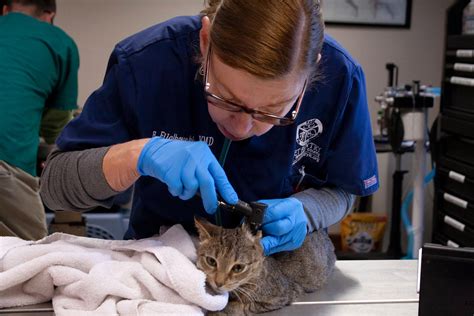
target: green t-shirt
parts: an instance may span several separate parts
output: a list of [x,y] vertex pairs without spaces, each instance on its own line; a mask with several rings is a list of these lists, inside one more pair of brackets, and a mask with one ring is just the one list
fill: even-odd
[[75,43],[67,34],[57,27],[21,13],[10,13],[4,16],[0,16],[0,159],[35,176],[36,172],[36,157],[38,148],[40,124],[43,112],[46,107],[65,110],[75,109],[77,106],[79,54]]

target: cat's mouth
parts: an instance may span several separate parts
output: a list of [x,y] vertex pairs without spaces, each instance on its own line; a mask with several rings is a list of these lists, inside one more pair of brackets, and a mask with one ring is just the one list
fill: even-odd
[[228,291],[222,288],[215,288],[214,291],[218,294],[223,294],[227,292],[228,292]]
[[217,294],[222,294],[234,291],[237,287],[235,286],[224,285],[219,287],[213,282],[208,284],[210,289]]

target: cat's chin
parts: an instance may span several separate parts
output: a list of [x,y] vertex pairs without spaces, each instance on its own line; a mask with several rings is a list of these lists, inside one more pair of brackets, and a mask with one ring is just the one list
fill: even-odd
[[235,290],[235,288],[230,289],[226,288],[217,288],[219,289],[214,289],[215,292],[219,294],[223,294],[231,292]]
[[217,292],[215,293],[221,295],[226,293],[231,292],[226,290],[221,289],[217,289],[213,291]]
[[230,290],[227,290],[216,288],[211,285],[207,283],[206,284],[206,289],[209,294],[217,295],[221,295],[230,292]]

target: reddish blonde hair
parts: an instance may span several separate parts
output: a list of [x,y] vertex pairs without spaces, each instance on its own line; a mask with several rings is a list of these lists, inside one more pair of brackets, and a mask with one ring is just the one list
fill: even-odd
[[318,56],[322,48],[324,33],[324,25],[319,0],[206,0],[206,8],[200,13],[209,17],[211,21],[210,40],[214,52],[227,64],[232,67],[241,69],[261,78],[272,79],[286,75],[295,70],[308,72],[310,83],[318,78]]

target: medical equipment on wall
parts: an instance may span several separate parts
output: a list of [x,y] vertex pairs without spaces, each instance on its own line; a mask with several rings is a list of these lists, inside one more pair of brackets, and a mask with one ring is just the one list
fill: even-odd
[[387,139],[396,158],[396,170],[393,176],[393,189],[391,235],[389,247],[397,254],[401,254],[400,243],[400,215],[402,195],[403,176],[407,171],[401,170],[401,155],[413,149],[414,155],[413,176],[414,174],[413,189],[412,231],[413,237],[412,249],[408,252],[416,256],[422,245],[424,200],[424,179],[426,171],[426,143],[428,139],[427,117],[428,109],[433,107],[435,98],[440,94],[437,89],[421,85],[419,81],[413,81],[411,85],[398,86],[398,68],[394,63],[389,63],[385,66],[389,73],[388,86],[383,93],[374,99],[380,104],[377,121],[380,128],[381,139]]

